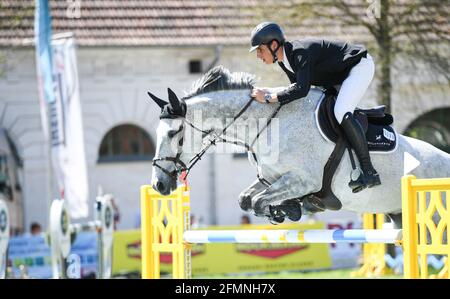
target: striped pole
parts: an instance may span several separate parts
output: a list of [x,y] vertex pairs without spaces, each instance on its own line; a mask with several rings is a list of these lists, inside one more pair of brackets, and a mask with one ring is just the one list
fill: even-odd
[[381,230],[373,230],[354,229],[350,230],[306,230],[302,231],[298,230],[204,230],[186,231],[184,234],[184,241],[191,244],[200,243],[340,243],[375,243],[398,244],[402,239],[402,230],[397,229]]

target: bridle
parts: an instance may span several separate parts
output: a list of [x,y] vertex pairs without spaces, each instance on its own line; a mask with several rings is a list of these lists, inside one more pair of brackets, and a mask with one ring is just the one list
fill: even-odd
[[[181,153],[180,147],[181,148],[182,148],[184,140],[183,141],[184,137],[183,135],[179,141],[178,148],[179,148],[175,157],[154,158],[152,161],[152,165],[158,168],[166,174],[173,179],[177,179],[179,174],[187,168],[186,164],[180,159]],[[170,172],[161,166],[157,163],[159,161],[169,161],[174,163],[175,164],[175,168],[174,170]],[[179,129],[174,133],[173,132],[173,136],[177,134],[182,131],[183,131],[184,127],[182,124]]]
[[[267,128],[282,106],[281,103],[275,110],[266,124],[258,133],[250,145],[239,140],[230,141],[222,137],[226,131],[250,106],[254,99],[250,97],[250,99],[233,118],[233,120],[224,128],[220,134],[216,134],[213,129],[208,131],[202,130],[196,127],[191,123],[185,119],[183,120],[194,129],[202,133],[202,139],[213,134],[213,137],[209,139],[209,143],[203,146],[201,150],[191,159],[187,165],[180,159],[184,136],[179,140],[177,153],[175,157],[166,157],[153,159],[152,165],[158,168],[174,180],[177,180],[179,175],[184,172],[185,172],[183,180],[186,180],[187,176],[192,168],[202,157],[211,146],[219,142],[228,143],[244,147],[252,156],[256,164],[257,176],[259,181],[268,187],[271,185],[259,172],[258,162],[255,151],[253,149],[254,144],[262,132]],[[168,161],[174,163],[175,169],[170,172],[158,164],[159,161]],[[173,133],[173,136],[184,130],[184,126],[182,124],[177,131]]]

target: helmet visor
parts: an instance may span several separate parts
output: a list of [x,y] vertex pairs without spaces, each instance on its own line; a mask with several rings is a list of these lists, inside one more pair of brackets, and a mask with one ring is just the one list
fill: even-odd
[[249,53],[253,52],[260,46],[258,45],[251,47],[249,51]]

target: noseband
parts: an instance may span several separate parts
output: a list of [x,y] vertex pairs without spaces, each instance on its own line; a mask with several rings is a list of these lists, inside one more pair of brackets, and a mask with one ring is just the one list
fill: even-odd
[[[176,180],[178,177],[179,173],[187,169],[187,168],[184,162],[180,159],[181,153],[181,149],[183,145],[184,141],[184,137],[183,135],[179,141],[177,153],[175,157],[156,158],[152,160],[152,165],[158,168],[171,178]],[[175,166],[174,170],[170,172],[158,164],[159,161],[168,161],[173,162]],[[179,129],[175,132],[173,133],[172,137],[179,133],[183,131],[184,127],[182,124]]]

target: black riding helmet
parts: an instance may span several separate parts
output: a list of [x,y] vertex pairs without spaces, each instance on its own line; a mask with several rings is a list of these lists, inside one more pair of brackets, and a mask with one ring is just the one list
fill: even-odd
[[[271,52],[275,63],[278,59],[276,55],[276,51],[283,45],[285,41],[285,37],[283,32],[281,28],[278,24],[271,22],[263,22],[258,25],[252,30],[251,37],[251,47],[249,51],[250,53],[257,49],[260,45],[265,44],[263,45],[268,45],[269,49]],[[273,52],[270,47],[270,43],[275,40],[278,42],[278,46]]]

